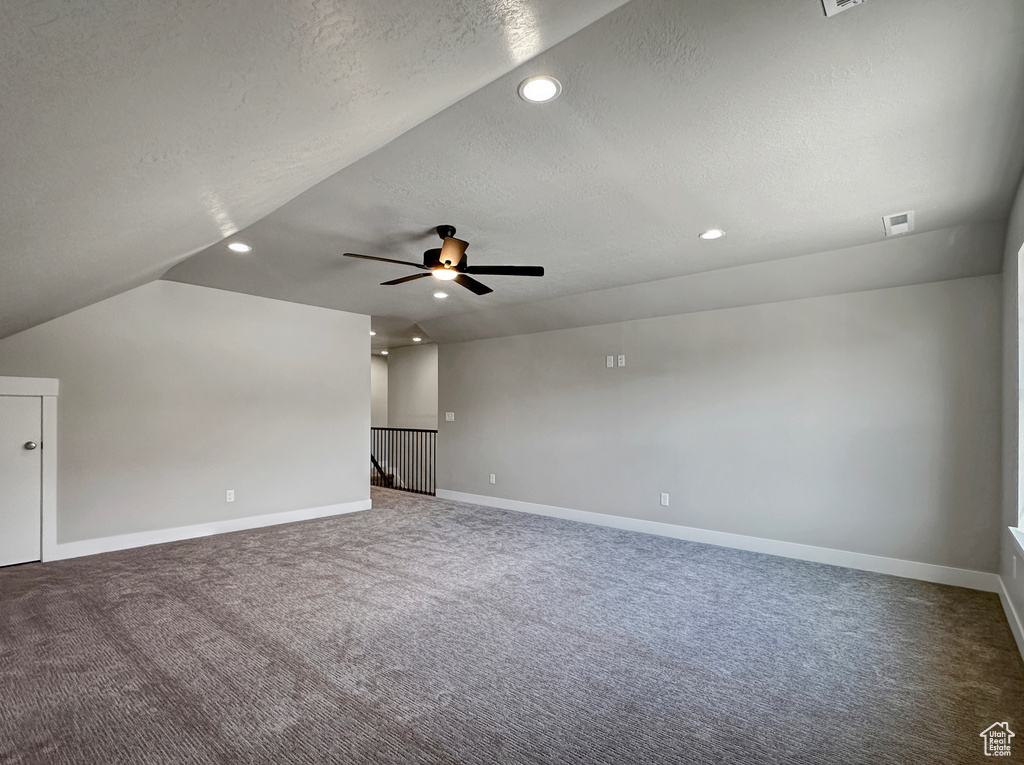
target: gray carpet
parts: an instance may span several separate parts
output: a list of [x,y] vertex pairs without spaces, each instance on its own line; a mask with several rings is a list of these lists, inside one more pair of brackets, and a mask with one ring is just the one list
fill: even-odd
[[1024,669],[996,595],[375,489],[370,512],[47,564],[0,569],[0,762],[7,763],[713,763],[983,763],[981,730],[1004,719],[1018,735],[1013,761],[1024,759]]

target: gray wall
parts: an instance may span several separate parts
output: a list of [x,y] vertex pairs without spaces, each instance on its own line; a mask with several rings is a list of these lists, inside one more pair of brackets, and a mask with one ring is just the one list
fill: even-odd
[[370,378],[371,398],[371,427],[388,427],[388,366],[386,357],[378,356],[371,356]]
[[[1003,442],[1003,463],[1002,522],[999,533],[1002,549],[1001,576],[1018,614],[1024,617],[1024,560],[1006,527],[1019,525],[1019,441],[1020,435],[1019,390],[1020,368],[1019,347],[1020,330],[1019,317],[1019,270],[1018,253],[1024,243],[1024,182],[1023,180],[1009,220],[1004,257],[1003,274],[1003,374],[1002,382],[1003,408],[1002,434]],[[1013,560],[1017,555],[1017,579],[1013,578]]]
[[[440,488],[970,569],[997,571],[999,530],[1000,276],[974,278],[440,346],[440,410],[455,410],[455,423],[440,422],[438,480]],[[605,369],[606,354],[626,354],[626,368]],[[659,507],[660,492],[671,494],[671,507]],[[497,484],[488,485],[488,472],[497,474]]]
[[[58,542],[65,542],[363,500],[369,497],[367,473],[369,415],[369,317],[165,281],[156,281],[0,341],[0,375],[59,377]],[[225,490],[236,490],[236,503],[225,503]]]
[[388,427],[407,428],[436,429],[438,420],[438,348],[436,344],[429,344],[390,349],[388,360]]

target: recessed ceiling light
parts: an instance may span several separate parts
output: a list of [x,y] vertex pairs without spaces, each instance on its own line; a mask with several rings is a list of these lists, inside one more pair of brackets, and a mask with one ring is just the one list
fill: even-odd
[[707,240],[714,240],[722,237],[726,234],[723,230],[719,229],[709,229],[698,235],[700,239]]
[[376,335],[376,332],[372,330],[371,329],[369,333],[371,337]]
[[241,242],[233,242],[228,245],[229,249],[235,252],[242,253],[246,253],[250,252],[253,248],[249,245]]
[[443,299],[448,297],[447,293],[440,292],[436,292],[432,295],[438,299]]
[[418,337],[414,337],[412,338],[413,342],[421,342],[422,340],[422,338]]
[[533,103],[544,103],[556,99],[561,91],[562,87],[559,81],[553,77],[545,75],[541,75],[528,78],[521,82],[518,88],[518,93],[523,100]]
[[382,355],[388,355],[389,352],[387,350],[383,350],[379,353]]

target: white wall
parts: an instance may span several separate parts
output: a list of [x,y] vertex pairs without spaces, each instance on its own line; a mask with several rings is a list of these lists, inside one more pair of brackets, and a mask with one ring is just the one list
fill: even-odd
[[385,357],[377,356],[371,356],[370,378],[371,398],[371,427],[388,427],[388,365]]
[[436,429],[438,420],[438,348],[436,344],[391,348],[388,358],[388,427],[403,428]]
[[[0,375],[60,378],[57,539],[60,543],[366,500],[369,496],[367,473],[370,411],[369,317],[165,281],[156,281],[0,341]],[[236,490],[235,503],[225,503],[225,490]]]
[[[456,422],[439,424],[438,488],[981,571],[997,571],[999,552],[1000,276],[973,278],[440,346],[440,410],[455,410]],[[606,354],[626,354],[626,368],[605,369]],[[670,493],[671,507],[659,507],[659,493]]]

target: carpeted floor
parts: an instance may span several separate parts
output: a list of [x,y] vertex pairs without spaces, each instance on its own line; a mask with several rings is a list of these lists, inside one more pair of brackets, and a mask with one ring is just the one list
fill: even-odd
[[996,595],[375,489],[374,511],[42,565],[32,564],[0,570],[0,763],[26,763],[597,763],[983,763],[981,730],[1003,720],[1019,735],[1011,762],[1024,759],[1024,668]]

